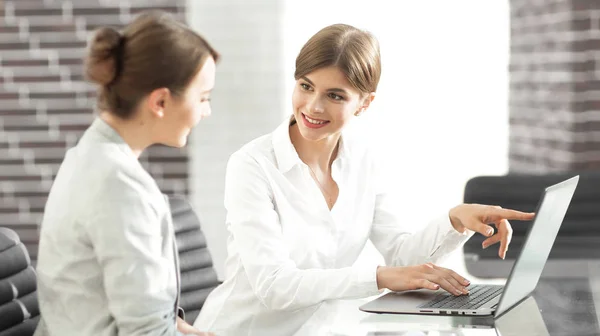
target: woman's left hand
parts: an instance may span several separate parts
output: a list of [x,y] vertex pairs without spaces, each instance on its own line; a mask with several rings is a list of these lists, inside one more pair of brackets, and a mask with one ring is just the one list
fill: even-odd
[[[513,231],[508,220],[520,220],[524,221],[533,220],[535,213],[527,213],[508,209],[504,209],[498,206],[483,205],[477,204],[462,204],[450,210],[449,214],[451,223],[457,231],[462,233],[467,229],[478,232],[488,237],[482,244],[483,249],[500,242],[499,255],[503,260],[511,240]],[[496,235],[490,224],[496,226],[497,230]]]
[[209,332],[202,332],[197,329],[189,324],[179,317],[177,317],[177,330],[184,335],[208,336],[214,336],[214,334]]

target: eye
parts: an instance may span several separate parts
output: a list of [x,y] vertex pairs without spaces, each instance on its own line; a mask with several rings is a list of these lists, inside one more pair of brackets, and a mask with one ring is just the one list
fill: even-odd
[[328,96],[332,99],[338,101],[344,100],[344,97],[336,94],[334,93],[329,93]]
[[211,98],[209,97],[204,97],[202,98],[201,98],[200,102],[202,103],[206,102],[210,102],[211,100]]
[[312,88],[310,87],[311,86],[305,83],[300,83],[301,88],[306,91],[311,91]]

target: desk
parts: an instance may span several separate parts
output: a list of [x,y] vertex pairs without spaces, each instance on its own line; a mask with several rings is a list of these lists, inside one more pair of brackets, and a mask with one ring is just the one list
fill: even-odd
[[553,335],[578,336],[583,335],[595,336],[600,335],[600,262],[590,261],[576,271],[576,275],[571,272],[563,277],[557,276],[543,276],[532,296],[496,320],[491,317],[437,316],[381,314],[364,313],[357,308],[372,299],[350,300],[323,303],[309,321],[296,335],[316,335],[339,336],[345,335],[378,336],[421,336],[455,336],[466,335],[514,336]]

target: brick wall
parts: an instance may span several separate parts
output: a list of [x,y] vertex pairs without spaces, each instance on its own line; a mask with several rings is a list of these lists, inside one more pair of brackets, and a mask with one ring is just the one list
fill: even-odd
[[511,172],[530,172],[541,173],[553,171],[588,170],[600,170],[600,1],[590,0],[540,1],[512,0],[511,4],[510,119],[509,163]]
[[[84,81],[82,64],[86,43],[92,31],[99,26],[108,25],[120,28],[139,12],[150,9],[160,9],[173,13],[181,20],[185,20],[185,0],[110,1],[94,0],[15,0],[0,2],[3,6],[0,10],[0,225],[16,229],[27,245],[32,258],[36,259],[38,234],[37,227],[41,221],[43,210],[51,184],[67,149],[73,146],[94,118],[95,88]],[[149,149],[140,160],[157,181],[163,192],[171,194],[188,194],[188,151],[157,146]]]

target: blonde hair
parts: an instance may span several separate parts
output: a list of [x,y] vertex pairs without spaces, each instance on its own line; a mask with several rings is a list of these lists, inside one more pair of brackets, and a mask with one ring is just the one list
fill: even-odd
[[313,71],[324,67],[335,66],[343,72],[350,83],[358,90],[363,93],[375,92],[379,82],[381,71],[380,51],[377,39],[370,33],[345,24],[335,24],[322,29],[310,38],[303,47],[296,59],[296,68],[294,76],[297,80]]

